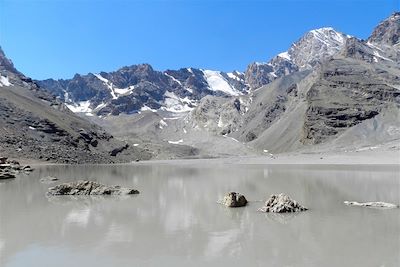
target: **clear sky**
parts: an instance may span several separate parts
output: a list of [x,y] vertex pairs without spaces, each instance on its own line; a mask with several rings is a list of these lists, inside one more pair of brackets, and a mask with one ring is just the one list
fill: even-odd
[[306,32],[315,28],[330,26],[342,32],[361,38],[367,38],[377,24],[396,10],[400,9],[399,0],[230,0],[130,0],[0,0],[0,44],[8,57],[12,59],[16,67],[26,75],[36,79],[53,78],[70,78],[76,73],[85,74],[89,72],[112,71],[126,65],[149,63],[159,70],[194,67],[227,71],[236,70],[245,70],[248,64],[254,61],[266,61],[276,54],[285,50]]

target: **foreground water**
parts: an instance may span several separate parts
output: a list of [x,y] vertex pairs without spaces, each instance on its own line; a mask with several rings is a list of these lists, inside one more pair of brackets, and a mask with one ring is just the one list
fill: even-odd
[[[17,266],[203,266],[226,266],[230,264],[252,266],[400,266],[400,209],[383,210],[343,206],[344,200],[400,202],[400,187],[399,166],[307,166],[285,165],[278,166],[215,164],[192,161],[188,164],[159,164],[104,166],[40,166],[31,175],[0,182],[0,266],[8,267]],[[142,194],[126,197],[58,197],[46,198],[45,193],[50,185],[40,183],[40,178],[49,175],[59,177],[61,182],[82,179],[91,179],[107,184],[117,184],[138,189]],[[271,194],[285,192],[311,210],[302,213],[283,215],[256,212],[264,199]],[[251,201],[247,207],[230,209],[216,203],[228,191],[237,191],[242,193]]]

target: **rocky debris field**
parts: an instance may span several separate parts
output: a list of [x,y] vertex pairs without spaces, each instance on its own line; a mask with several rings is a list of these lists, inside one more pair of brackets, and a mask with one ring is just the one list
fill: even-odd
[[49,188],[47,195],[51,196],[64,195],[124,195],[139,194],[139,191],[134,189],[128,188],[124,188],[119,186],[113,185],[115,186],[109,186],[101,184],[97,182],[84,180],[79,180],[81,181],[76,181],[62,184]]
[[20,172],[29,173],[34,170],[29,166],[28,165],[24,166],[21,166],[19,162],[14,160],[8,160],[8,158],[4,157],[0,157],[0,179],[6,179],[15,178],[17,174],[22,173]]
[[285,213],[288,212],[294,212],[303,211],[307,210],[307,208],[301,205],[294,200],[293,200],[288,196],[282,193],[281,193],[277,195],[274,194],[269,197],[262,208],[259,209],[259,211],[264,212]]

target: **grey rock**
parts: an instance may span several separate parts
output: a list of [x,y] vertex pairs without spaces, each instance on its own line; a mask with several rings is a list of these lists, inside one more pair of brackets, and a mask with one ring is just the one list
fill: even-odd
[[395,12],[388,18],[383,21],[376,27],[371,35],[368,39],[368,41],[374,43],[378,43],[391,46],[398,44],[400,40],[400,12]]
[[2,157],[2,159],[0,165],[0,179],[6,179],[15,178],[17,174],[23,172],[26,174],[34,170],[29,166],[21,166],[19,162],[15,160],[9,160],[5,157]]
[[49,176],[47,176],[42,178],[41,177],[40,182],[45,183],[52,183],[58,181],[59,179],[55,177]]
[[259,211],[264,212],[285,213],[288,212],[294,212],[303,211],[307,210],[307,208],[301,205],[294,200],[293,200],[288,196],[282,193],[277,195],[274,194],[269,197],[262,208],[259,209]]
[[389,209],[398,208],[399,206],[395,204],[383,202],[366,202],[362,203],[353,201],[344,201],[344,204],[350,206],[356,206],[372,208],[376,208]]
[[137,190],[128,188],[124,188],[119,186],[108,186],[101,184],[97,182],[91,181],[80,180],[75,182],[65,183],[49,188],[47,194],[51,196],[62,195],[124,195],[137,194],[140,192]]
[[230,192],[223,198],[222,203],[224,205],[228,207],[241,207],[246,206],[247,202],[246,198],[242,195],[238,193],[234,192]]

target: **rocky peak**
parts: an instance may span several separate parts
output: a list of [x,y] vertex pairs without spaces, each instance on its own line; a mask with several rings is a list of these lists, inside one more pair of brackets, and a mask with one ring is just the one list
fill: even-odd
[[368,42],[372,43],[392,46],[400,43],[400,12],[396,12],[391,15],[391,16],[380,23],[374,30],[371,35],[368,39]]
[[265,85],[278,78],[300,70],[309,69],[314,67],[322,61],[327,59],[337,53],[343,48],[346,41],[349,37],[351,37],[337,31],[330,27],[326,27],[310,31],[297,41],[285,52],[279,54],[266,63],[253,63],[248,66],[245,76],[246,80],[250,87],[254,89]]
[[297,65],[300,69],[307,69],[313,67],[320,62],[332,56],[343,48],[346,40],[349,36],[339,32],[330,27],[321,28],[312,30],[307,33],[290,47],[287,53],[290,58],[296,66]]
[[16,74],[20,74],[15,68],[11,60],[7,58],[0,45],[0,72],[8,71]]

